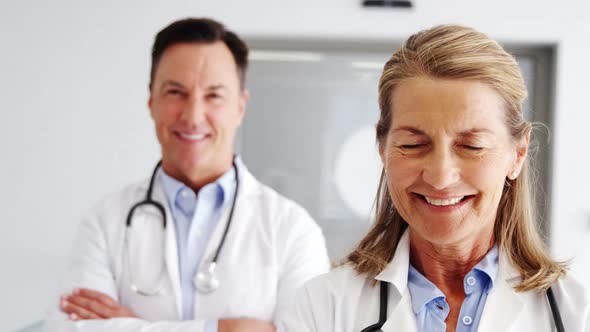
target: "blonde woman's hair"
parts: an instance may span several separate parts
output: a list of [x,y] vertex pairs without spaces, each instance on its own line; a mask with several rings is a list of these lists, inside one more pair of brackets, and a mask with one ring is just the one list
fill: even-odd
[[[417,77],[466,80],[481,82],[493,88],[502,97],[505,104],[506,123],[514,140],[518,141],[531,132],[532,124],[524,119],[522,105],[527,93],[523,78],[515,59],[496,42],[485,35],[471,28],[451,25],[444,25],[418,32],[407,39],[385,64],[379,83],[379,96],[380,118],[376,126],[377,143],[383,147],[390,129],[392,113],[392,91],[403,81]],[[515,180],[506,179],[498,209],[494,229],[494,235],[500,250],[522,275],[522,281],[514,288],[518,291],[545,290],[566,272],[565,264],[552,260],[549,256],[538,229],[533,203],[531,170],[528,157],[519,176]],[[383,170],[375,202],[376,222],[358,246],[347,258],[358,273],[374,276],[383,270],[394,255],[399,241],[408,225],[395,208],[388,189]]]

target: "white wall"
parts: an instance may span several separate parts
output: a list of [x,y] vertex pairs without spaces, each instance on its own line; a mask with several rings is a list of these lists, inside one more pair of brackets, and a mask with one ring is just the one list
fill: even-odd
[[416,0],[415,10],[363,10],[359,0],[249,0],[169,1],[165,3],[104,1],[94,2],[56,0],[51,2],[39,1],[1,2],[0,7],[0,147],[2,158],[0,165],[0,200],[3,210],[0,255],[2,270],[0,277],[0,329],[9,331],[42,317],[54,288],[79,216],[101,196],[149,173],[158,151],[146,106],[150,46],[155,32],[175,18],[189,16],[209,16],[220,20],[242,35],[255,37],[401,40],[419,29],[440,23],[461,23],[471,25],[504,42],[549,43],[558,45],[554,133],[555,145],[553,188],[552,242],[554,253],[561,257],[575,257],[572,268],[582,279],[590,279],[590,195],[584,190],[590,186],[590,156],[585,135],[590,119],[586,99],[590,91],[590,42],[589,6],[582,1],[560,3],[553,1],[523,0],[470,1],[466,0]]

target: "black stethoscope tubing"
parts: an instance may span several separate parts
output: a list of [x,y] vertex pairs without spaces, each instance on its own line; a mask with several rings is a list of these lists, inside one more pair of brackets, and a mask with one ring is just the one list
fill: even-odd
[[[152,206],[158,209],[162,216],[162,220],[163,228],[165,229],[167,225],[167,220],[164,205],[152,199],[152,194],[155,180],[158,169],[161,167],[162,161],[160,160],[157,164],[151,176],[149,185],[145,199],[133,205],[129,211],[126,220],[126,226],[130,227],[132,223],[132,219],[134,212],[138,207],[145,206]],[[216,263],[225,242],[233,217],[238,194],[239,182],[238,169],[234,160],[232,163],[235,175],[235,189],[227,224],[226,225],[220,242],[211,263]]]
[[[382,332],[381,328],[384,324],[386,320],[387,314],[388,290],[388,283],[380,280],[380,304],[379,321],[376,323],[365,328],[360,332]],[[546,291],[546,292],[553,318],[554,323],[558,332],[565,332],[560,312],[551,287]]]
[[381,328],[384,324],[387,318],[388,294],[388,283],[381,281],[380,284],[380,304],[379,321],[376,323],[365,328],[360,332],[382,332]]

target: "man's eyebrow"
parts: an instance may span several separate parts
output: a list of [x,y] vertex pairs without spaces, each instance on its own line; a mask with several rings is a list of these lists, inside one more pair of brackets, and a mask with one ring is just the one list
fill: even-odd
[[223,84],[216,84],[212,85],[208,87],[207,86],[207,90],[225,90],[228,88]]
[[184,86],[180,83],[176,81],[172,80],[166,80],[161,84],[161,88],[165,87],[170,85],[173,86],[181,88],[184,88]]
[[393,132],[394,133],[401,131],[407,131],[415,135],[425,135],[427,134],[423,131],[415,127],[409,126],[401,126],[394,129]]

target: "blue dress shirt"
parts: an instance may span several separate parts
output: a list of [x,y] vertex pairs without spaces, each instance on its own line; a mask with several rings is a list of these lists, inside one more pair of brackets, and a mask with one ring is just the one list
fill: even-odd
[[[220,217],[226,206],[232,202],[236,187],[234,171],[233,167],[215,181],[204,186],[196,193],[184,184],[173,178],[160,169],[159,176],[163,186],[176,230],[176,235],[181,288],[182,292],[182,320],[194,319],[194,308],[198,301],[196,289],[193,281],[196,275],[206,249],[208,241],[219,222]],[[217,331],[217,320],[206,322],[206,331]],[[240,161],[236,157],[236,163],[239,167]]]
[[[498,269],[498,249],[495,245],[484,257],[464,278],[464,290],[466,296],[462,304],[457,323],[456,332],[476,332],[478,327],[488,294],[492,288]],[[447,319],[450,309],[445,296],[435,285],[410,264],[408,278],[408,286],[411,297],[413,310],[416,316],[418,331],[423,332],[444,332],[446,328],[445,320]]]

